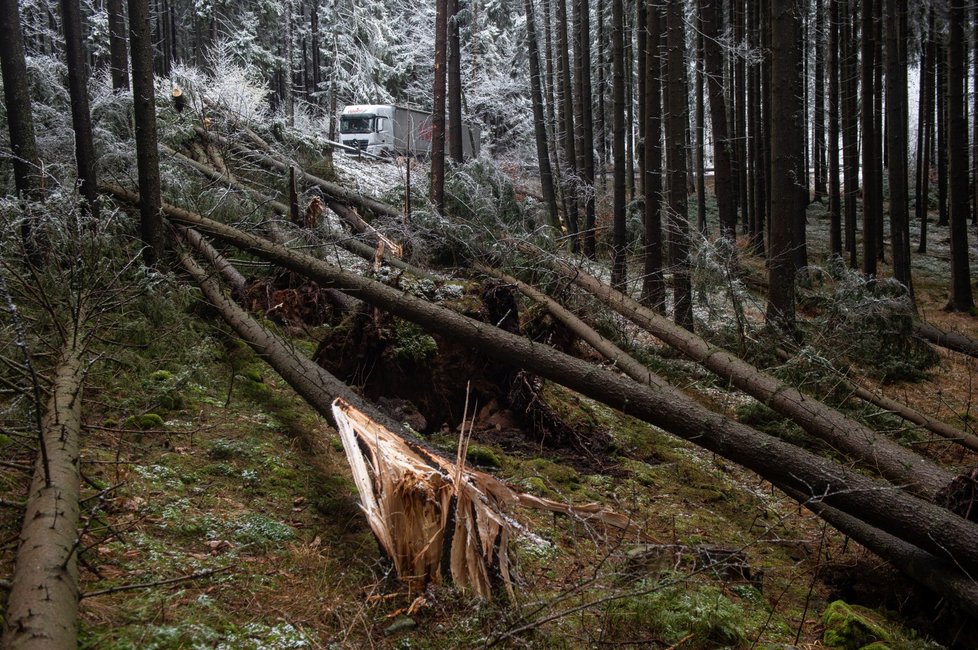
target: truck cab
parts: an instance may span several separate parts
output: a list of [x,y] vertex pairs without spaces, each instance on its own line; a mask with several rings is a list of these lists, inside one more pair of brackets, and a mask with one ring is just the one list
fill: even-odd
[[393,107],[384,105],[349,105],[344,108],[340,118],[340,140],[342,144],[376,155],[388,155],[394,152],[394,122]]

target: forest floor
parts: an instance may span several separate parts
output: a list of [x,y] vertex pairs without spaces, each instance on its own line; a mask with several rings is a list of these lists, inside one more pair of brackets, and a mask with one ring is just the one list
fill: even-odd
[[[640,532],[625,535],[561,515],[519,515],[531,533],[514,546],[520,576],[516,602],[483,602],[447,586],[431,586],[422,593],[409,592],[393,576],[359,510],[355,490],[337,434],[187,291],[174,283],[168,301],[137,303],[129,336],[137,345],[91,378],[84,403],[86,426],[81,467],[91,500],[83,503],[81,637],[83,648],[449,648],[488,645],[543,647],[752,648],[823,647],[823,616],[836,599],[872,609],[861,615],[891,636],[891,647],[937,647],[928,636],[953,645],[960,621],[934,596],[906,581],[895,569],[850,541],[748,471],[656,429],[552,384],[545,395],[579,431],[607,433],[613,443],[597,455],[527,443],[502,423],[477,435],[468,461],[529,492],[575,503],[598,501],[632,517]],[[960,427],[971,427],[978,393],[974,360],[941,351],[939,363],[920,377],[886,384],[883,392]],[[974,316],[944,313],[947,262],[940,231],[932,234],[932,255],[915,257],[916,296],[923,319],[978,338]],[[750,402],[695,366],[648,342],[667,374],[710,394],[732,414],[750,412]],[[339,170],[378,194],[399,182],[402,167],[347,160]],[[0,507],[0,575],[9,575],[22,510]],[[0,472],[0,493],[23,494],[30,457],[9,455]],[[956,467],[974,467],[977,458],[923,437],[915,444]],[[311,355],[329,327],[284,330],[301,352]],[[427,437],[431,445],[454,455],[459,431],[444,429]],[[810,208],[810,241],[826,241],[818,205]],[[763,261],[743,254],[744,265],[755,277],[763,277]],[[864,383],[878,387],[879,381],[868,371]],[[864,409],[859,416],[871,420],[879,415]],[[811,259],[825,258],[816,246]]]

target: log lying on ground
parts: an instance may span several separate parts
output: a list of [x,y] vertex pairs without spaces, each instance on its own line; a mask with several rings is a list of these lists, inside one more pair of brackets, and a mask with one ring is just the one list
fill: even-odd
[[[400,219],[404,217],[399,210],[382,202],[363,195],[300,170],[297,175],[307,182],[317,186],[326,194],[347,203],[355,205],[376,214]],[[230,148],[240,155],[250,156],[266,167],[271,168],[283,173],[288,173],[290,165],[286,162],[261,152],[253,150],[231,142],[223,137],[198,127],[196,131],[201,136],[215,141]]]
[[[835,375],[845,388],[857,397],[880,408],[894,413],[907,421],[922,427],[950,441],[958,444],[970,450],[978,452],[978,436],[958,429],[946,423],[914,409],[908,405],[880,394],[876,393],[845,377],[840,372]],[[784,360],[792,359],[792,355],[783,350],[779,349],[777,354]]]
[[[438,582],[450,577],[455,584],[487,598],[491,596],[491,571],[498,566],[507,589],[511,589],[507,549],[508,538],[521,528],[505,514],[511,505],[563,513],[622,529],[630,529],[629,519],[597,504],[570,505],[520,493],[490,475],[464,468],[461,454],[454,464],[415,440],[404,427],[389,418],[324,369],[293,350],[224,295],[217,283],[185,253],[180,254],[181,265],[199,285],[204,295],[236,333],[312,406],[340,431],[367,518],[377,538],[396,565],[400,578],[421,586],[432,580]],[[363,450],[370,452],[371,472],[364,461]]]
[[42,422],[44,454],[38,454],[15,559],[15,568],[4,619],[2,646],[10,650],[73,648],[77,646],[77,616],[79,596],[77,560],[80,486],[79,461],[82,380],[84,372],[80,339],[76,338],[68,342],[56,371],[50,399]]
[[179,236],[185,237],[192,247],[199,251],[209,264],[219,272],[230,286],[235,300],[242,300],[247,290],[247,283],[243,275],[223,256],[215,249],[195,229],[177,226]]
[[918,322],[914,324],[914,332],[920,336],[939,346],[973,357],[978,358],[978,341],[957,332],[947,331],[927,323]]
[[521,250],[530,253],[626,318],[769,407],[794,421],[808,433],[826,442],[838,451],[858,459],[892,481],[903,484],[929,500],[953,478],[953,474],[894,441],[847,417],[836,410],[753,366],[735,355],[711,344],[626,295],[604,284],[599,280],[559,259],[545,259],[542,251],[522,245]]
[[[968,571],[978,571],[978,525],[881,480],[873,479],[712,412],[686,398],[666,398],[643,385],[615,373],[409,295],[385,285],[336,268],[331,265],[231,227],[169,205],[164,205],[165,214],[172,220],[191,226],[262,258],[344,292],[461,343],[477,347],[499,361],[519,366],[624,412],[633,415],[744,466],[771,481],[803,493],[938,556],[950,558]],[[131,200],[138,200],[138,196],[127,192]]]

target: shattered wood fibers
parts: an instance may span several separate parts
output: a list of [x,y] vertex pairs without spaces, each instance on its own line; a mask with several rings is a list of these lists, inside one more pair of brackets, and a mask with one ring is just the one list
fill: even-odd
[[441,583],[447,580],[484,598],[492,596],[492,575],[497,572],[509,596],[513,596],[513,579],[507,546],[513,532],[522,532],[522,527],[504,512],[516,505],[568,514],[598,521],[617,528],[628,529],[630,525],[628,518],[596,504],[573,506],[518,492],[490,475],[464,467],[464,456],[455,464],[414,446],[341,399],[333,401],[332,409],[368,522],[381,545],[390,557],[400,578],[419,587],[429,582]]

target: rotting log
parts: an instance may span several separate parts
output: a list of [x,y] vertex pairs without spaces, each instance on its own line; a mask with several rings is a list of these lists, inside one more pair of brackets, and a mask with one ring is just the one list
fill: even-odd
[[916,334],[929,341],[941,347],[973,357],[978,358],[978,341],[960,333],[944,330],[928,323],[916,322],[913,327]]
[[[349,189],[317,177],[303,170],[298,170],[297,175],[307,182],[317,186],[326,194],[347,203],[356,205],[375,214],[400,219],[404,218],[399,210],[378,200],[367,197]],[[196,132],[203,137],[217,142],[240,154],[250,156],[267,167],[288,174],[289,164],[265,153],[253,150],[231,142],[224,137],[197,127]]]
[[529,253],[629,320],[772,409],[791,419],[809,434],[826,442],[835,450],[860,460],[867,466],[895,483],[902,484],[930,501],[953,478],[953,474],[893,440],[847,417],[835,409],[762,371],[735,355],[711,344],[626,295],[606,285],[596,278],[558,259],[544,258],[541,250],[520,244],[521,250]]
[[6,650],[29,650],[68,649],[77,647],[77,619],[79,592],[77,563],[80,483],[79,464],[79,443],[81,423],[81,397],[84,368],[80,340],[76,337],[66,348],[56,369],[50,397],[42,423],[44,454],[38,454],[16,554],[14,573],[4,618],[2,645]]
[[[430,580],[439,582],[450,577],[457,586],[470,589],[483,598],[491,597],[491,572],[498,565],[505,585],[511,593],[511,577],[506,546],[509,535],[523,529],[505,513],[511,505],[566,514],[628,531],[633,528],[629,519],[598,504],[571,505],[520,493],[492,476],[464,467],[464,448],[453,464],[414,438],[406,428],[385,415],[320,366],[296,352],[272,334],[224,294],[217,283],[184,252],[180,253],[181,265],[198,284],[205,297],[234,331],[316,410],[334,424],[340,432],[367,519],[378,540],[394,562],[401,579],[422,586]],[[363,450],[370,452],[372,473],[364,463]]]
[[[194,227],[210,235],[330,287],[349,293],[364,301],[414,323],[480,349],[498,361],[520,366],[619,410],[649,422],[747,468],[770,481],[792,488],[936,555],[950,558],[968,571],[978,571],[978,525],[887,482],[872,478],[710,411],[686,398],[667,398],[630,379],[552,349],[404,293],[383,284],[340,269],[302,253],[295,252],[258,237],[167,204],[163,209],[169,219]],[[139,201],[136,193],[120,190],[127,201]]]

